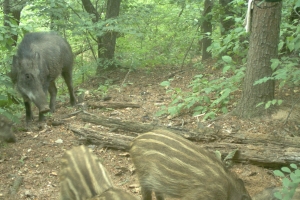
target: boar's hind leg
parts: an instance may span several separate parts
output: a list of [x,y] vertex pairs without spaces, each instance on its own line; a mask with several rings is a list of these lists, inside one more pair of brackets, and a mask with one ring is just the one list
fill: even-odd
[[67,85],[70,97],[70,103],[73,107],[76,103],[76,99],[74,93],[72,81],[72,71],[63,71],[62,73],[62,77],[63,77]]
[[164,198],[162,194],[161,193],[155,192],[156,200],[164,200]]
[[28,123],[32,121],[33,120],[33,116],[31,108],[31,101],[29,99],[25,98],[23,98],[25,108],[26,112],[26,123]]
[[141,189],[142,197],[143,200],[152,200],[152,195],[151,197],[152,193],[151,190],[145,189],[147,188],[142,187]]
[[57,91],[57,89],[54,81],[50,82],[50,84],[48,90],[50,94],[50,110],[53,114],[55,111],[55,106]]

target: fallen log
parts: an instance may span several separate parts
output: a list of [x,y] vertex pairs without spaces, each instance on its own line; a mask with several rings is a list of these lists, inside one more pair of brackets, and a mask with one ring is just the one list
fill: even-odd
[[[122,120],[90,115],[84,115],[80,117],[83,121],[112,128],[119,129],[140,134],[158,129],[166,129],[182,136],[187,139],[198,142],[202,142],[201,146],[213,151],[217,150],[221,152],[224,157],[230,152],[236,149],[239,150],[233,159],[236,162],[249,163],[265,167],[276,168],[294,163],[300,163],[300,138],[287,136],[268,134],[258,134],[228,133],[219,129],[207,128],[205,127],[195,131],[191,131],[184,129],[168,128],[159,126],[152,124],[144,124],[136,122]],[[123,150],[127,150],[130,143],[138,134],[134,134],[130,136],[112,133],[101,133],[91,129],[71,127],[71,130],[77,135],[81,136],[83,141],[111,148]]]
[[[300,161],[299,148],[282,148],[281,146],[273,145],[263,145],[239,144],[227,143],[224,142],[220,143],[199,144],[199,145],[211,151],[215,151],[217,150],[221,152],[223,157],[224,157],[230,152],[236,149],[240,150],[236,154],[233,159],[234,162],[245,163],[249,163],[260,166],[272,168],[276,168],[287,165],[291,163],[299,163]],[[130,143],[136,136],[136,135],[129,136],[120,134],[112,133],[104,133],[96,131],[92,129],[86,128],[78,128],[71,126],[70,130],[74,132],[75,135],[80,136],[80,140],[86,143],[90,143],[104,147],[127,151],[129,147]]]
[[79,136],[79,140],[87,144],[92,144],[99,145],[102,149],[103,147],[116,149],[121,150],[128,150],[130,142],[137,136],[129,136],[120,134],[112,133],[104,133],[96,131],[92,129],[86,128],[78,128],[74,126],[70,126],[70,130],[76,135]]

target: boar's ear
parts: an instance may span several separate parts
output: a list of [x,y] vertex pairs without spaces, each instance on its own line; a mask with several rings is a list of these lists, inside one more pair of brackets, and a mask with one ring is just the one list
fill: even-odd
[[41,66],[42,68],[42,58],[40,54],[41,53],[35,52],[34,58],[34,62],[36,62],[40,68]]

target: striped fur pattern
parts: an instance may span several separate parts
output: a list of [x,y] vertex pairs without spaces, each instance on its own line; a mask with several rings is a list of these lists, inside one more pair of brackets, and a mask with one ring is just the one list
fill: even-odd
[[84,146],[74,147],[72,150],[66,152],[62,159],[61,168],[60,178],[61,184],[61,200],[81,200],[90,198],[102,193],[110,188],[114,187],[113,186],[112,182],[105,168],[94,154],[92,154],[88,148]]
[[244,186],[243,181],[227,170],[219,159],[213,154],[185,139],[171,132],[164,130],[155,130],[155,131],[143,134],[134,139],[130,148],[130,154],[134,163],[140,183],[143,200],[151,200],[151,191],[155,192],[157,200],[163,200],[165,196],[187,200],[251,200],[250,196]]
[[[112,183],[110,176],[105,168],[99,160],[87,147],[83,146],[73,148],[72,150],[66,152],[62,159],[61,163],[60,180],[61,181],[60,186],[61,189],[60,194],[60,200],[119,200],[117,199],[129,200],[133,200],[137,198],[120,190],[115,188]],[[127,198],[120,198],[124,196]],[[109,197],[113,197],[112,199]]]

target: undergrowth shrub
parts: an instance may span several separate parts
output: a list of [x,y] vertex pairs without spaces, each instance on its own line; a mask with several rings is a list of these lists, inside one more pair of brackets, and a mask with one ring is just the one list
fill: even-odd
[[164,107],[156,114],[159,116],[163,114],[169,114],[172,116],[176,116],[184,112],[188,111],[192,112],[194,116],[204,115],[203,118],[204,120],[209,118],[214,119],[218,113],[227,113],[229,104],[232,99],[232,94],[240,88],[241,81],[244,76],[245,67],[237,68],[236,69],[235,64],[229,56],[224,56],[223,59],[225,65],[223,68],[223,72],[221,76],[216,78],[215,75],[208,75],[200,74],[195,76],[189,85],[190,91],[185,92],[180,88],[173,88],[171,85],[172,79],[162,82],[160,85],[166,88],[166,93],[171,95],[172,101],[168,107]]
[[300,168],[299,170],[296,164],[290,164],[291,169],[287,167],[282,167],[281,170],[275,170],[274,173],[277,176],[282,178],[282,187],[281,191],[276,192],[274,195],[277,199],[284,200],[291,200],[294,195],[295,191],[300,184]]

